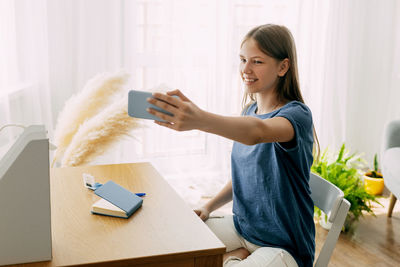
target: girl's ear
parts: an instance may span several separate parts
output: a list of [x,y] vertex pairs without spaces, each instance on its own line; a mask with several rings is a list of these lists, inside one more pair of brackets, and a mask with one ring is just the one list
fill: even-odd
[[290,66],[290,63],[288,58],[286,58],[279,63],[279,68],[278,75],[279,77],[283,77],[286,73],[288,70]]

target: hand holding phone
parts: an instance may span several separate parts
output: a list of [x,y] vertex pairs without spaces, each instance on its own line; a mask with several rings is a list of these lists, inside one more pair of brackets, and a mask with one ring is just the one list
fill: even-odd
[[[130,90],[128,96],[128,112],[129,116],[133,117],[138,118],[153,120],[165,122],[166,121],[162,119],[147,112],[147,108],[151,108],[164,113],[168,115],[173,116],[173,114],[147,102],[147,98],[151,98],[153,97],[151,92],[138,91],[134,90]],[[175,96],[173,97],[177,97],[179,96]]]
[[154,120],[156,124],[178,131],[185,131],[197,129],[201,130],[210,124],[210,118],[205,111],[202,110],[198,107],[178,89],[172,91],[168,91],[166,94],[160,93],[153,93],[134,91],[130,91],[129,104],[130,109],[129,114],[130,116]]

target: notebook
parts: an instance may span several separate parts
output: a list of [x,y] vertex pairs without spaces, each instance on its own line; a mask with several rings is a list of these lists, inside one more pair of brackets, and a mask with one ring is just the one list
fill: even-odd
[[141,207],[143,200],[137,196],[133,193],[112,181],[108,181],[108,182],[98,188],[94,191],[96,195],[100,196],[102,198],[93,204],[91,212],[94,214],[104,215],[123,218],[129,218],[137,209]]

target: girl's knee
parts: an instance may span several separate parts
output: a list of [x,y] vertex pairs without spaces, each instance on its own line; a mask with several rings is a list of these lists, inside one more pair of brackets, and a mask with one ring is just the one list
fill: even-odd
[[245,246],[244,242],[235,230],[232,217],[227,216],[223,218],[214,218],[208,219],[205,223],[210,229],[220,240],[227,248],[227,253],[238,248]]
[[236,257],[228,258],[224,263],[224,267],[229,267],[233,266],[240,267],[297,267],[298,265],[290,254],[283,249],[266,247],[261,247],[256,250],[249,256],[246,259],[242,260]]

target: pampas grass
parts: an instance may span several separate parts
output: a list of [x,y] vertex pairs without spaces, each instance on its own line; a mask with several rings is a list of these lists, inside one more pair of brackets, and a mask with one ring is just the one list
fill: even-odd
[[54,135],[54,142],[57,147],[54,158],[53,164],[58,160],[66,150],[68,146],[71,142],[74,136],[80,127],[84,122],[100,112],[111,100],[118,93],[122,91],[124,85],[127,81],[129,77],[128,74],[122,71],[119,71],[114,73],[103,73],[96,76],[87,82],[82,91],[77,94],[72,96],[65,104],[58,118],[57,124]]
[[[133,118],[128,115],[127,99],[128,93],[123,90],[123,85],[128,81],[128,75],[122,71],[114,73],[103,73],[89,80],[81,92],[73,96],[68,100],[59,116],[55,133],[55,142],[57,147],[52,166],[57,161],[61,161],[61,167],[84,165],[88,163],[96,157],[102,154],[114,143],[124,136],[129,136],[130,131],[139,126],[142,127],[146,126],[139,119]],[[161,84],[147,91],[153,92],[165,92],[171,90],[166,84]],[[114,101],[120,91],[125,95],[117,101]]]
[[99,154],[101,154],[116,140],[125,135],[128,135],[129,131],[135,128],[140,124],[138,120],[129,116],[127,112],[127,99],[126,97],[108,107],[101,112],[90,119],[80,126],[78,131],[73,137],[71,143],[66,150],[63,158],[61,164],[62,167],[71,166],[76,166],[88,163],[92,159]]

